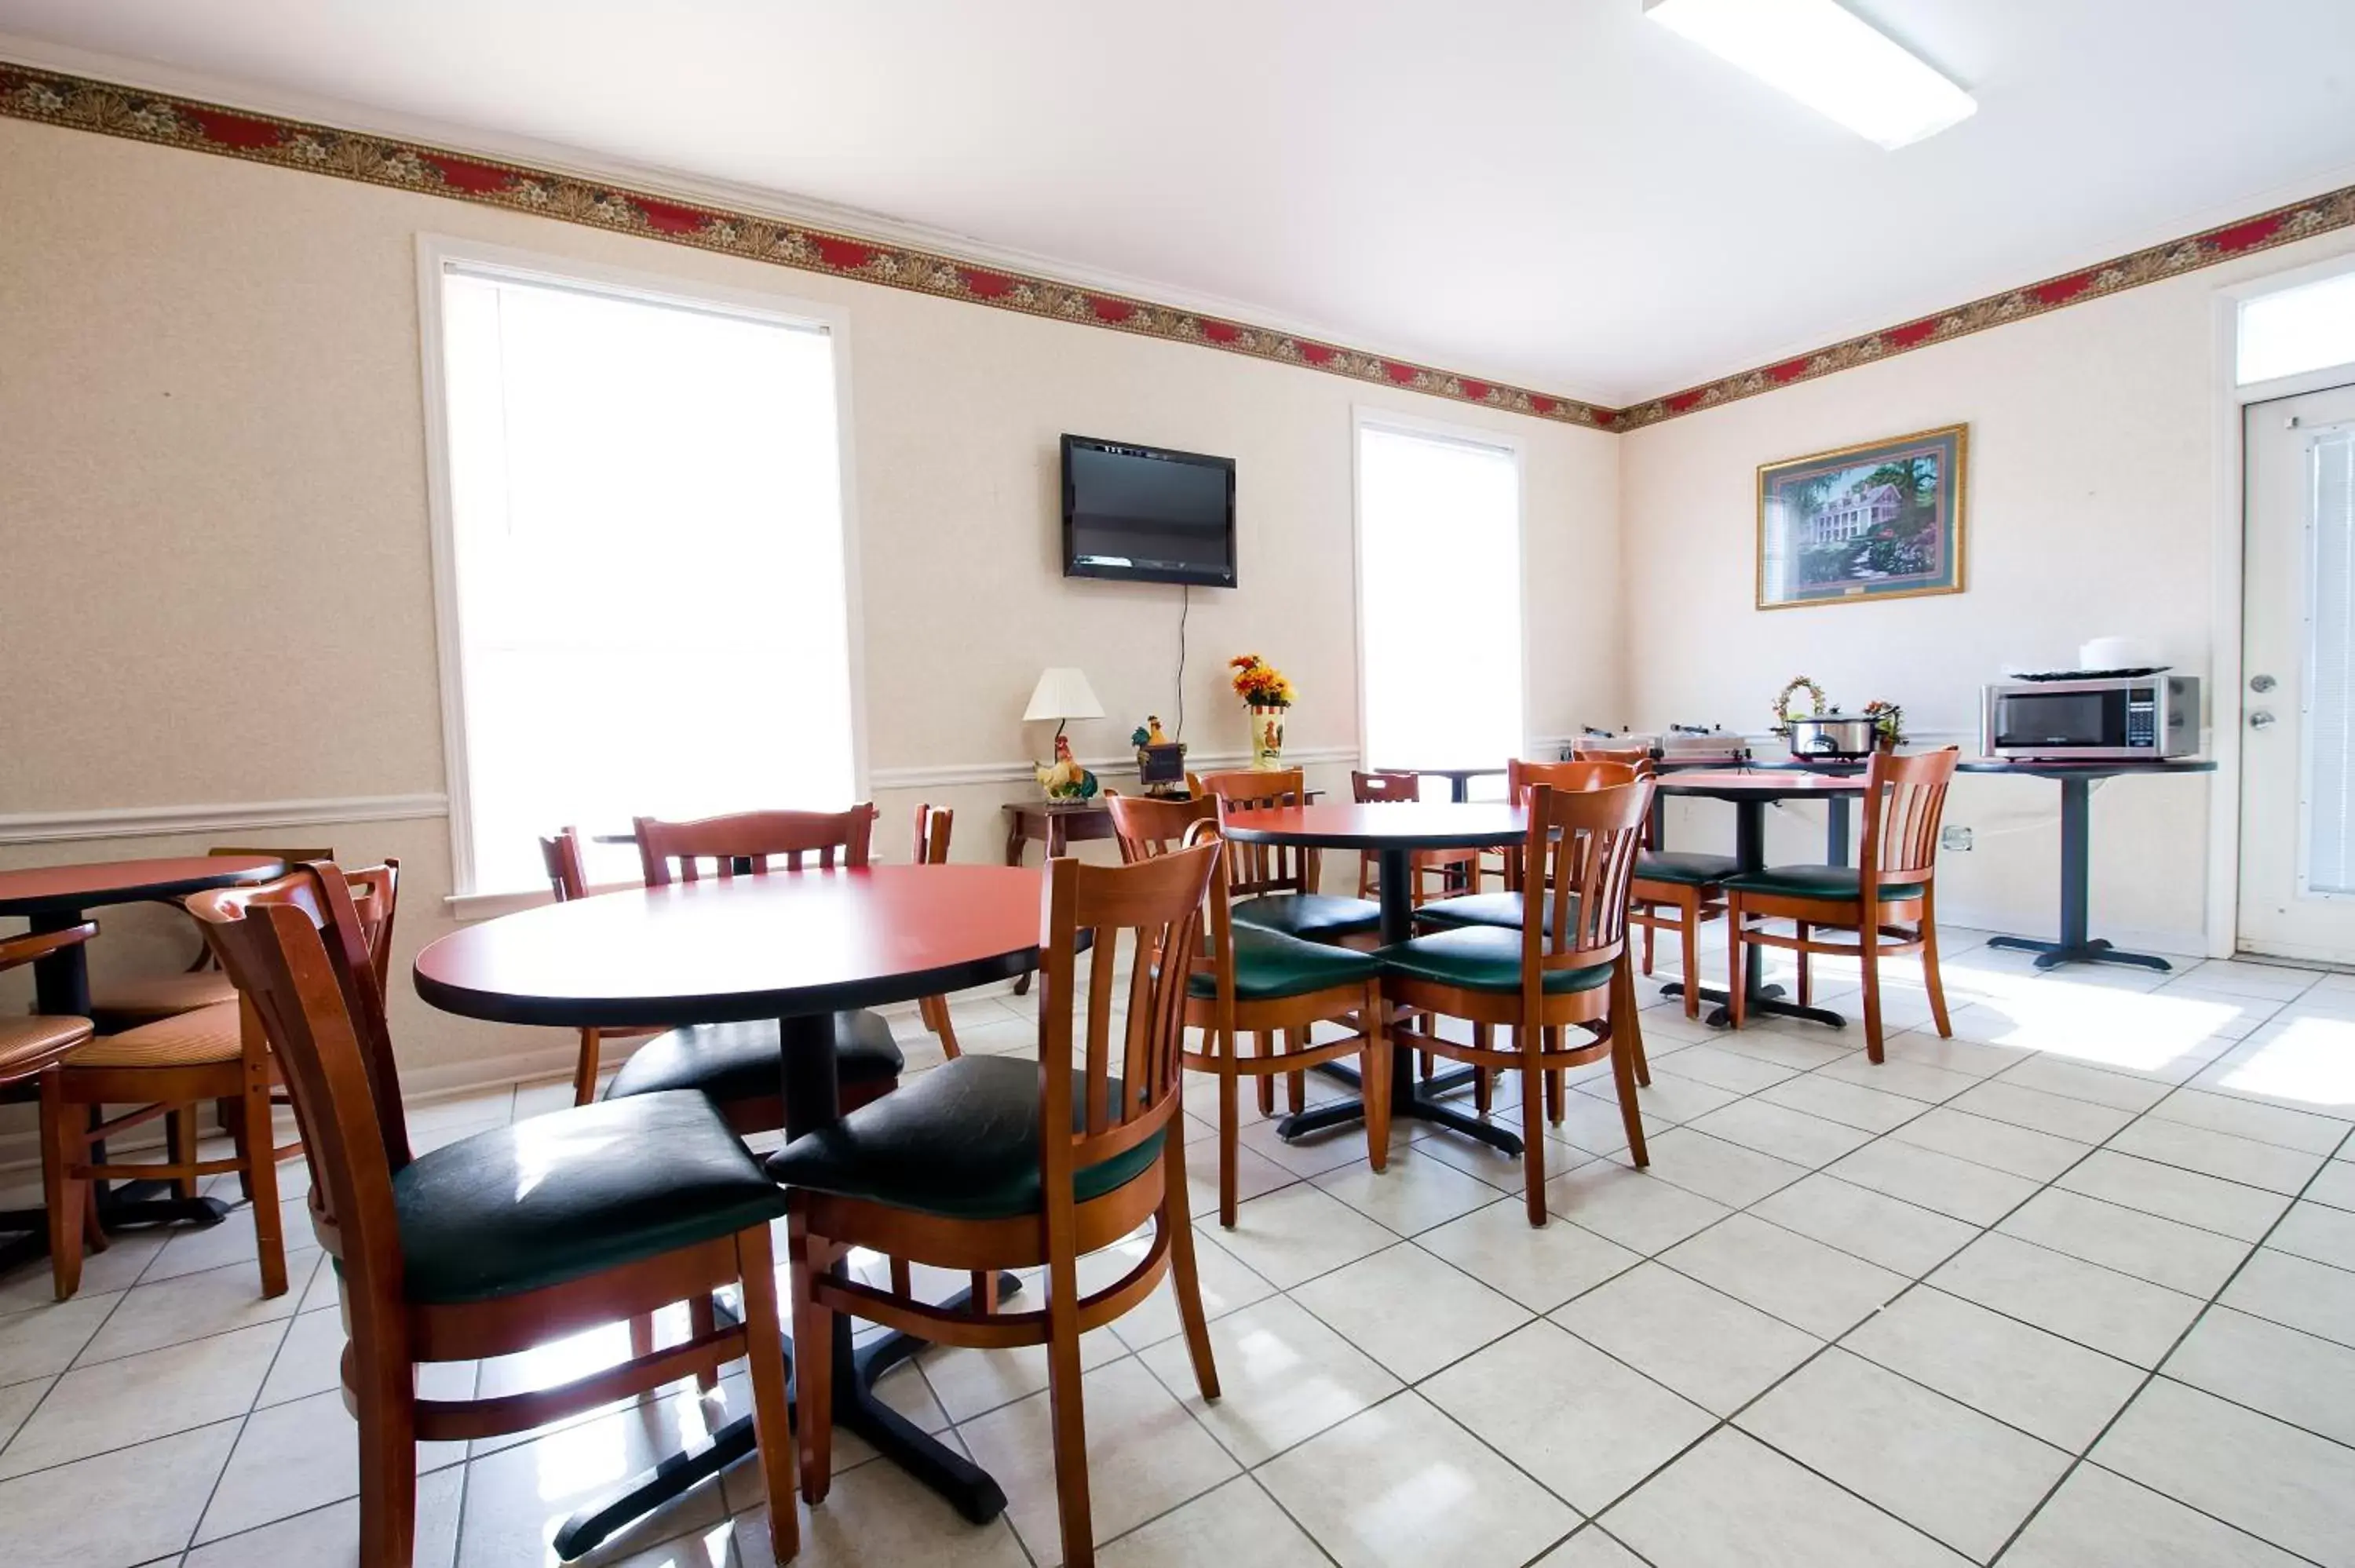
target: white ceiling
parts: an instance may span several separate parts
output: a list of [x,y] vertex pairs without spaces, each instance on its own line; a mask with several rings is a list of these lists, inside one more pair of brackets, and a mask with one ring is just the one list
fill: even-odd
[[0,0],[0,32],[210,76],[262,109],[284,93],[506,137],[528,137],[613,159],[863,209],[1185,303],[1220,299],[1248,318],[1327,333],[1346,343],[1615,405],[1656,395],[2233,217],[2355,177],[2355,0],[1849,0],[1854,8],[1977,95],[1981,111],[1957,128],[1891,154],[1824,121],[1643,18],[1641,0]]

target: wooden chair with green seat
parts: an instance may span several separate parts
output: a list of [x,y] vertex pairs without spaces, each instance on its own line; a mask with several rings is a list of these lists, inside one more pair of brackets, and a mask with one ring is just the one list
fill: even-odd
[[[1080,1568],[1094,1563],[1081,1372],[1081,1337],[1144,1302],[1165,1275],[1170,1279],[1199,1389],[1207,1401],[1220,1393],[1197,1277],[1178,1109],[1191,965],[1155,962],[1156,955],[1192,954],[1222,845],[1215,841],[1120,867],[1050,859],[1041,923],[1039,1059],[978,1054],[947,1063],[829,1127],[795,1139],[769,1160],[769,1173],[786,1185],[795,1343],[826,1346],[837,1311],[945,1345],[987,1348],[1045,1345],[1063,1563]],[[860,1246],[957,1271],[1045,1266],[1045,1302],[1030,1310],[949,1309],[856,1281],[833,1266]],[[817,1354],[797,1365],[803,1496],[814,1505],[826,1495],[832,1472],[829,1358]],[[1150,1220],[1155,1234],[1143,1258],[1117,1281],[1083,1296],[1076,1274],[1080,1257],[1126,1237]],[[1123,939],[1132,951],[1125,1026],[1114,1026],[1110,1005]]]
[[[589,896],[590,891],[578,830],[569,825],[551,836],[542,836],[538,842],[550,886],[557,903],[569,902]],[[585,1105],[597,1098],[597,1082],[602,1071],[602,1051],[604,1041],[640,1040],[663,1032],[657,1029],[582,1026],[579,1032],[580,1040],[574,1076],[575,1105]]]
[[[1317,851],[1302,847],[1229,842],[1227,872],[1236,923],[1313,940],[1371,946],[1379,940],[1380,908],[1369,898],[1329,895],[1317,892],[1319,863]],[[1189,795],[1215,800],[1221,812],[1299,806],[1306,802],[1305,774],[1299,769],[1266,771],[1237,770],[1188,776]]]
[[[1438,930],[1382,949],[1385,997],[1396,1005],[1511,1031],[1511,1047],[1459,1044],[1426,1031],[1414,1044],[1479,1067],[1518,1068],[1522,1075],[1522,1154],[1528,1216],[1533,1227],[1545,1224],[1543,1132],[1539,1111],[1540,1079],[1548,1075],[1609,1057],[1634,1163],[1649,1162],[1636,1102],[1636,998],[1625,935],[1633,867],[1654,786],[1648,778],[1629,782],[1582,791],[1535,785],[1527,793],[1528,833],[1520,852],[1531,872],[1519,929],[1476,924]],[[1579,1044],[1560,1043],[1572,1031],[1583,1032]]]
[[[1797,954],[1801,1003],[1812,1000],[1808,959],[1818,954],[1859,959],[1868,1058],[1880,1064],[1884,1049],[1879,961],[1882,956],[1920,952],[1934,1022],[1941,1038],[1953,1035],[1938,960],[1934,908],[1934,864],[1944,805],[1960,756],[1956,747],[1908,756],[1875,751],[1866,766],[1859,863],[1856,868],[1803,863],[1727,877],[1731,1019],[1738,1029],[1744,1020],[1744,944],[1779,948]],[[1795,932],[1786,936],[1750,925],[1760,918],[1794,921]],[[1824,939],[1821,931],[1849,932],[1854,940]]]
[[[1438,895],[1469,888],[1476,874],[1479,850],[1440,849],[1415,852],[1412,858],[1414,873],[1410,901],[1418,906],[1434,895],[1431,879],[1436,876]],[[1352,771],[1352,795],[1357,803],[1414,801],[1421,800],[1421,776],[1412,771]],[[1378,895],[1377,856],[1369,852],[1361,853],[1357,895],[1362,900]]]
[[[1732,856],[1661,850],[1657,832],[1647,835],[1646,846],[1637,861],[1631,918],[1643,930],[1640,971],[1647,976],[1653,973],[1656,933],[1665,930],[1679,933],[1684,980],[1681,997],[1688,1018],[1699,1017],[1698,938],[1700,926],[1724,916],[1723,879],[1739,869],[1739,862]],[[1575,759],[1651,765],[1651,753],[1644,747],[1612,747],[1577,744],[1572,747]]]
[[[1390,1061],[1381,1002],[1380,965],[1369,954],[1236,925],[1222,878],[1210,888],[1205,940],[1196,946],[1186,1005],[1186,1025],[1202,1032],[1202,1049],[1185,1052],[1184,1065],[1218,1081],[1219,1223],[1231,1229],[1236,1224],[1240,1078],[1292,1075],[1310,1065],[1356,1055],[1364,1086],[1369,1160],[1377,1172],[1386,1168]],[[1115,796],[1109,804],[1124,861],[1134,865],[1217,835],[1214,803]],[[1351,1032],[1337,1040],[1312,1044],[1309,1028],[1321,1021],[1348,1023]],[[1255,1039],[1258,1054],[1244,1058],[1238,1044],[1243,1033]],[[1270,1037],[1281,1034],[1289,1047],[1280,1057],[1269,1052]]]
[[[107,1035],[159,1020],[235,1001],[236,991],[208,948],[199,941],[197,952],[185,970],[144,973],[96,981],[92,986],[91,1018],[97,1033]],[[335,859],[333,849],[217,845],[208,848],[208,856],[274,857],[289,865]]]
[[[0,1017],[0,1098],[15,1099],[53,1077],[60,1062],[92,1037],[92,1022],[84,1016],[30,1014]],[[51,1166],[59,1141],[50,1135],[50,1118],[62,1111],[51,1097],[44,1097],[41,1114],[41,1143],[48,1234],[51,1252],[62,1252],[84,1245],[103,1251],[107,1241],[97,1222],[94,1188],[84,1187],[79,1195],[69,1194]],[[0,938],[0,971],[36,962],[66,948],[85,942],[99,932],[96,923],[87,922],[63,929]]]
[[[785,1199],[703,1097],[680,1091],[558,1110],[411,1156],[379,985],[344,878],[326,864],[303,898],[262,903],[251,888],[199,894],[188,905],[265,1025],[294,1093],[314,1174],[308,1206],[314,1230],[338,1272],[347,1343],[342,1359],[344,1399],[357,1421],[361,1568],[410,1568],[414,1540],[417,1443],[468,1440],[533,1429],[741,1358],[748,1359],[756,1437],[770,1497],[789,1500],[794,1477],[783,1346],[769,1230]],[[741,1284],[744,1320],[547,1390],[457,1402],[418,1397],[419,1366],[506,1355],[727,1285]],[[777,1563],[789,1562],[799,1545],[796,1510],[772,1507],[769,1542]]]
[[[86,1184],[99,1180],[171,1180],[191,1197],[203,1176],[234,1172],[250,1202],[263,1297],[282,1296],[288,1288],[276,1166],[304,1152],[301,1141],[277,1144],[272,1114],[282,1083],[281,1065],[249,1001],[239,999],[99,1037],[78,1049],[43,1081],[44,1105],[58,1178],[74,1202]],[[232,1151],[225,1158],[199,1159],[194,1144],[170,1146],[162,1162],[94,1162],[95,1145],[157,1117],[189,1116],[205,1102],[228,1103]],[[338,874],[347,879],[343,899],[355,907],[355,937],[381,991],[389,964],[400,881],[399,862],[389,860],[382,865]],[[312,897],[317,877],[306,868],[239,892],[250,902],[299,901]],[[63,1300],[78,1290],[82,1257],[78,1245],[51,1252],[56,1294]],[[102,1107],[133,1107],[105,1118]]]

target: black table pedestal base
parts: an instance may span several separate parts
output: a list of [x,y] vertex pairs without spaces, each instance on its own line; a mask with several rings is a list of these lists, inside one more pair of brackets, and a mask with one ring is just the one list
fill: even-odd
[[[229,1212],[229,1206],[218,1199],[202,1196],[194,1199],[131,1196],[140,1189],[159,1189],[163,1183],[144,1181],[101,1198],[101,1224],[107,1232],[148,1225],[186,1224],[204,1230],[219,1224]],[[0,1233],[23,1232],[16,1239],[0,1246],[0,1274],[48,1256],[47,1212],[36,1209],[0,1211]]]
[[1990,937],[1985,945],[1990,948],[2037,953],[2033,968],[2046,971],[2065,964],[2112,964],[2140,968],[2162,973],[2172,972],[2172,962],[2159,956],[2117,949],[2106,938],[2090,938],[2074,944],[2009,936]]
[[[1413,1080],[1413,1089],[1392,1097],[1391,1118],[1428,1121],[1490,1146],[1512,1157],[1523,1150],[1520,1137],[1476,1117],[1426,1097],[1459,1089],[1471,1084],[1478,1069],[1465,1066],[1440,1073],[1428,1081]],[[1278,1136],[1289,1140],[1364,1119],[1362,1100],[1346,1100],[1311,1107],[1282,1118],[1277,1125]],[[1359,1075],[1351,1070],[1327,1064],[1333,1075],[1356,1084]],[[1393,1071],[1412,1075],[1411,1065],[1394,1065]],[[1412,1053],[1401,1052],[1401,1063],[1412,1064]]]
[[[1781,985],[1769,983],[1752,992],[1745,1003],[1745,1017],[1759,1016],[1791,1017],[1836,1028],[1846,1027],[1847,1017],[1832,1010],[1785,1001],[1785,990]],[[1711,1004],[1711,1010],[1703,1015],[1703,1022],[1714,1028],[1731,1027],[1732,1020],[1729,992],[1718,988],[1701,987],[1696,993],[1701,1002]],[[1663,983],[1660,994],[1679,999],[1686,993],[1683,981]]]
[[[922,1349],[924,1342],[902,1332],[884,1335],[863,1347],[854,1347],[850,1317],[836,1314],[833,1345],[836,1427],[855,1433],[949,1503],[971,1523],[984,1524],[1001,1514],[1007,1501],[997,1483],[970,1460],[917,1427],[875,1395],[872,1385],[883,1373]],[[634,1520],[650,1513],[757,1450],[753,1419],[749,1414],[727,1423],[701,1442],[672,1455],[576,1511],[553,1538],[557,1556],[569,1563],[591,1551]],[[1020,1277],[1008,1272],[998,1279],[1001,1299],[1020,1290]],[[952,1311],[968,1307],[972,1293],[966,1289],[942,1304]]]

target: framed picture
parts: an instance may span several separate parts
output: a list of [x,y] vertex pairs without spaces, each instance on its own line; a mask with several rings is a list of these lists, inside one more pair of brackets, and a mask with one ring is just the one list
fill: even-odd
[[1967,425],[1961,424],[1764,465],[1758,469],[1758,608],[1763,609],[1961,592],[1965,587],[1964,535]]

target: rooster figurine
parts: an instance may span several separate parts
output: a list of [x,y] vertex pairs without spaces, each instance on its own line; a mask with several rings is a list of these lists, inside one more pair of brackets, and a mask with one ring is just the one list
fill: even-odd
[[1053,763],[1037,767],[1034,773],[1050,800],[1085,800],[1093,798],[1099,791],[1099,782],[1092,773],[1079,765],[1072,756],[1067,738],[1060,735],[1055,739],[1055,756]]

